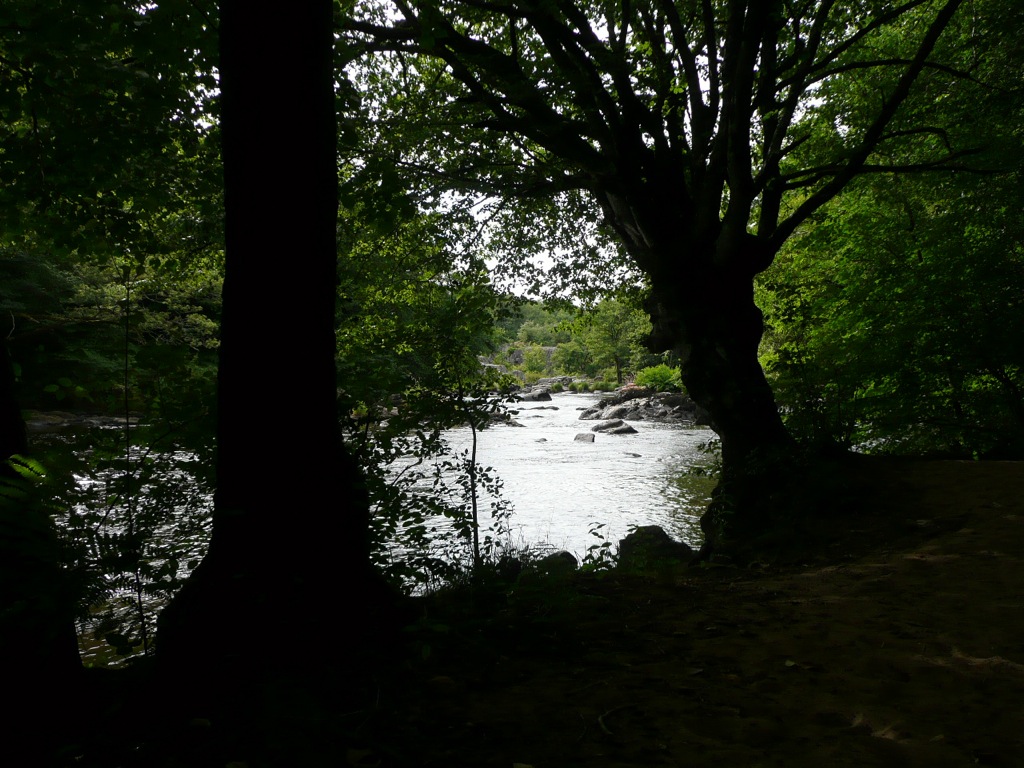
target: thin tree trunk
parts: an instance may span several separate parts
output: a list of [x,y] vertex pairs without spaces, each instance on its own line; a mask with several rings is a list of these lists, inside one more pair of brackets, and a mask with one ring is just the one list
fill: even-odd
[[15,375],[13,365],[7,347],[6,339],[0,336],[0,460],[5,460],[13,455],[27,452],[27,438],[26,427],[15,394]]

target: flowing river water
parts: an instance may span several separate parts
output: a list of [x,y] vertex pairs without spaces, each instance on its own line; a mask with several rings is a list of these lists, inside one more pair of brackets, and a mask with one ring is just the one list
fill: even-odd
[[[633,421],[637,434],[619,435],[596,433],[593,443],[574,440],[578,433],[590,433],[596,422],[579,420],[580,412],[600,399],[594,394],[559,393],[549,402],[522,403],[511,406],[518,426],[499,424],[477,432],[477,460],[503,482],[502,498],[513,506],[508,530],[513,548],[568,550],[582,560],[591,546],[617,542],[635,526],[659,525],[672,536],[697,548],[701,542],[699,519],[715,482],[691,469],[710,463],[701,446],[715,435],[709,429]],[[152,452],[135,448],[133,466],[148,469],[134,480],[134,524],[150,531],[146,550],[152,568],[167,567],[171,570],[152,574],[152,578],[183,578],[205,552],[212,500],[209,474],[196,471],[197,456],[184,451]],[[61,431],[35,435],[38,447],[50,444],[83,470],[72,470],[65,499],[72,506],[58,520],[58,525],[94,549],[109,537],[123,534],[127,526],[117,462],[96,466],[91,459],[95,446],[117,432],[95,428],[84,431]],[[82,628],[82,653],[89,663],[119,663],[106,645]],[[108,604],[123,616],[133,612],[129,573],[107,576],[125,585],[114,590],[125,598]],[[453,451],[469,451],[473,439],[469,427],[448,430],[445,436]],[[146,613],[155,615],[168,592],[147,590]],[[480,522],[485,530],[493,523],[484,514]]]
[[[632,422],[636,434],[619,435],[591,432],[596,421],[580,420],[580,412],[600,400],[597,394],[555,393],[550,401],[511,404],[515,425],[497,424],[477,432],[477,461],[503,482],[502,498],[513,506],[509,524],[512,547],[565,549],[581,557],[596,541],[594,532],[614,544],[636,526],[659,525],[673,537],[699,548],[702,539],[698,518],[706,506],[715,481],[692,470],[710,463],[710,457],[700,449],[715,435],[708,429],[642,421]],[[153,533],[185,568],[206,550],[201,531],[208,530],[209,507],[212,501],[210,488],[192,470],[198,458],[186,452],[147,452],[148,479],[135,481],[141,514],[148,514]],[[79,496],[73,507],[83,527],[122,526],[110,486],[122,474],[116,464],[88,473],[73,473]],[[80,466],[87,466],[98,431],[49,435],[79,457]],[[468,426],[448,430],[444,435],[453,452],[470,451],[473,436]],[[595,434],[593,443],[574,440],[579,433]],[[484,510],[480,523],[487,530],[492,524]],[[106,436],[117,432],[101,430]]]
[[[477,432],[477,458],[480,464],[491,467],[504,484],[504,497],[515,507],[510,521],[513,540],[531,546],[544,545],[583,555],[596,540],[591,531],[600,523],[599,534],[615,543],[634,526],[659,525],[672,536],[699,548],[702,538],[698,522],[714,484],[712,480],[689,471],[710,461],[700,447],[715,436],[709,429],[648,422],[631,422],[637,434],[619,435],[596,433],[593,444],[574,440],[578,433],[589,433],[596,422],[579,420],[580,411],[598,401],[598,394],[557,393],[550,402],[522,402],[511,407],[519,413],[513,417],[522,427],[499,425]],[[447,439],[455,450],[469,450],[472,438],[469,427],[448,430]]]

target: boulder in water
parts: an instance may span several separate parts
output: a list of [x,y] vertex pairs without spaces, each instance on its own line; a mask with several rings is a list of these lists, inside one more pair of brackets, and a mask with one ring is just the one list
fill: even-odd
[[550,391],[542,388],[526,392],[517,393],[516,397],[519,401],[526,402],[551,401],[552,399]]
[[637,430],[620,419],[614,419],[612,420],[600,423],[591,428],[593,432],[602,432],[610,434],[636,434]]

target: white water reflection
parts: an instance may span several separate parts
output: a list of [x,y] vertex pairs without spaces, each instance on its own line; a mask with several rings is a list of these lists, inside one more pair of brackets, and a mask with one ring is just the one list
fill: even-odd
[[[701,537],[698,521],[714,482],[706,478],[685,476],[688,468],[709,463],[699,447],[715,436],[711,430],[645,422],[631,422],[638,434],[625,435],[596,434],[593,444],[573,440],[577,433],[589,433],[596,422],[579,420],[580,411],[600,398],[595,394],[555,393],[551,402],[520,403],[510,406],[519,413],[514,417],[523,427],[495,426],[478,433],[478,460],[504,481],[504,496],[515,506],[511,522],[513,541],[531,545],[545,544],[581,555],[596,541],[590,532],[596,522],[606,524],[600,533],[615,543],[634,526],[658,524],[672,536],[699,548]],[[468,450],[471,439],[469,427],[450,430],[445,435],[454,450]]]

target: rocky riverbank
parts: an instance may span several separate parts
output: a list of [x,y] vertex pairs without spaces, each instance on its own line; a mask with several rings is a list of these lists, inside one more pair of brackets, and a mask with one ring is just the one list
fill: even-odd
[[646,421],[664,423],[673,423],[688,426],[705,426],[711,424],[708,415],[691,397],[681,393],[663,392],[627,385],[581,413],[580,419],[605,421],[612,420],[635,421]]

